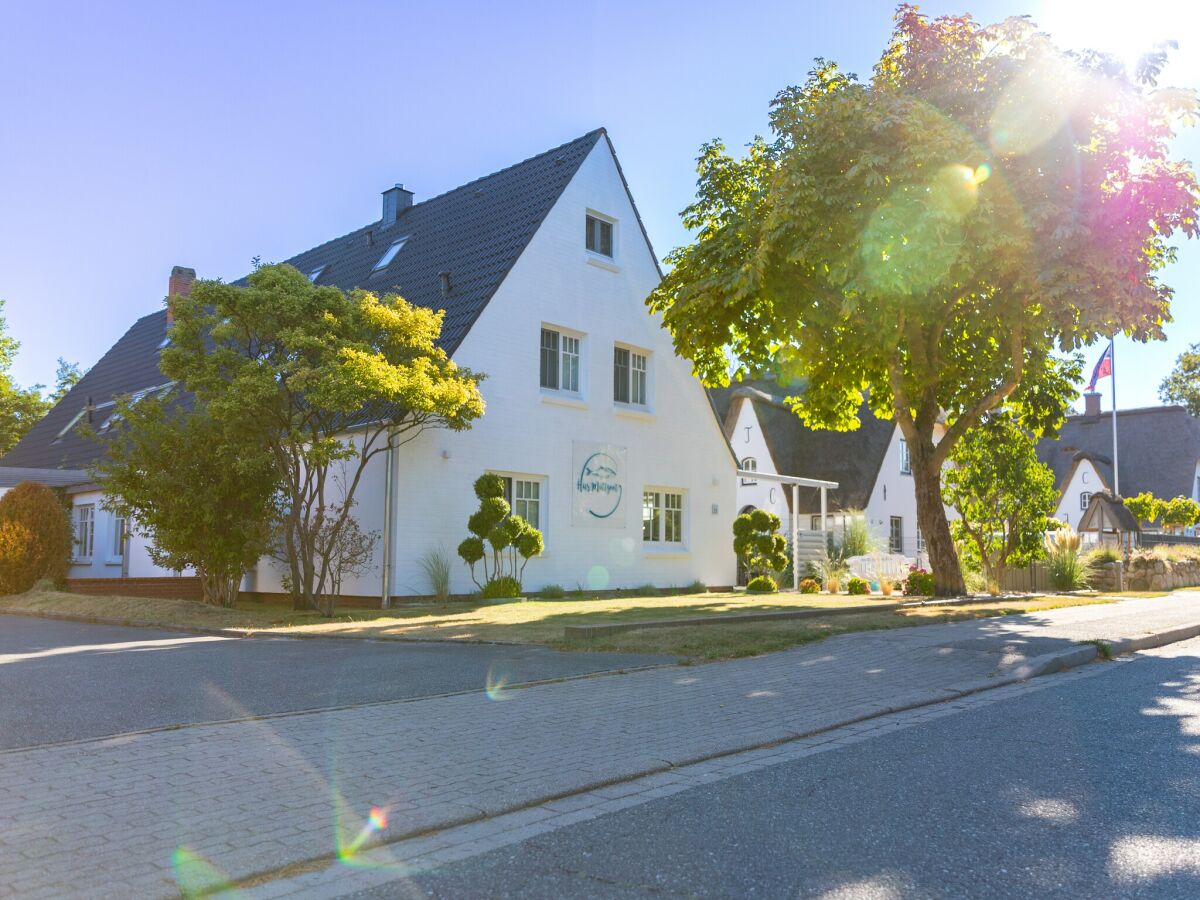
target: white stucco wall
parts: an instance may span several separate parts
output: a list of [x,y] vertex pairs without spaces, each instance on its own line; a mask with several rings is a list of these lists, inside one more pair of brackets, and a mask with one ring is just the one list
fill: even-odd
[[1107,484],[1092,462],[1087,459],[1081,459],[1070,476],[1060,496],[1059,504],[1054,513],[1054,517],[1070,525],[1073,529],[1077,529],[1085,508],[1082,504],[1082,493],[1092,493],[1108,489]]
[[[116,518],[102,506],[103,493],[98,490],[69,494],[72,526],[76,531],[77,543],[79,538],[78,526],[81,507],[91,507],[94,532],[91,557],[81,557],[78,542],[73,553],[69,578],[91,578],[120,577],[122,573],[122,556],[116,540],[118,527]],[[154,574],[169,574],[158,572]]]
[[[734,400],[739,406],[736,419],[728,439],[741,467],[747,458],[754,458],[759,472],[779,474],[769,450],[753,403],[747,399]],[[779,516],[782,521],[782,533],[789,534],[791,529],[790,513],[786,497],[787,487],[772,481],[737,478],[737,513],[749,506],[767,510]]]

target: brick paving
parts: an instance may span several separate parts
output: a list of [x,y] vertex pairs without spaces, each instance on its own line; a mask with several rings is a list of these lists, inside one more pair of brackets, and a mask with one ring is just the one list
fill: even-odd
[[[386,839],[461,823],[758,745],[786,740],[889,711],[961,696],[962,692],[1018,674],[1031,657],[1068,649],[1078,640],[1123,638],[1200,623],[1200,594],[1180,593],[1169,599],[1127,601],[1117,605],[1070,608],[1005,619],[848,635],[760,658],[631,673],[509,691],[497,686],[478,693],[205,725],[0,753],[0,895],[170,896],[178,893],[175,860],[185,851],[231,880],[331,854],[362,836],[372,806],[387,809]],[[624,787],[615,785],[609,802],[622,803]]]

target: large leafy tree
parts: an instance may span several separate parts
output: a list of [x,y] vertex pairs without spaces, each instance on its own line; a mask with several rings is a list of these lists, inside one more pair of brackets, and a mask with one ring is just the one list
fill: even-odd
[[8,452],[49,409],[52,403],[42,396],[40,385],[23,388],[14,381],[10,371],[21,343],[10,335],[3,314],[4,301],[0,299],[0,455]]
[[128,397],[117,401],[118,426],[98,438],[106,445],[107,455],[97,466],[97,475],[105,484],[108,506],[150,539],[149,555],[156,564],[172,570],[194,569],[200,579],[205,602],[228,607],[235,605],[241,578],[268,549],[278,481],[271,456],[262,446],[244,441],[242,435],[214,418],[208,410],[154,397],[132,402]]
[[941,595],[959,593],[964,587],[941,497],[941,472],[953,448],[989,412],[1007,405],[1020,425],[1036,435],[1058,424],[1078,364],[1055,364],[1055,355],[1120,331],[1142,341],[1162,337],[1172,292],[1158,277],[1173,257],[1172,235],[1196,233],[1197,184],[1188,164],[1171,159],[1167,147],[1177,123],[1198,111],[1194,92],[1151,88],[1164,59],[1156,53],[1132,75],[1103,55],[1061,53],[1024,18],[985,27],[965,15],[928,19],[902,5],[891,42],[866,83],[821,60],[805,83],[777,95],[769,118],[774,139],[754,141],[743,158],[733,158],[719,141],[705,145],[700,156],[698,197],[683,213],[697,240],[667,257],[673,269],[648,301],[708,384],[774,364],[805,385],[789,402],[810,427],[852,429],[864,396],[876,416],[895,419],[909,445],[922,530]]
[[989,589],[995,591],[1001,589],[1007,566],[1024,564],[1040,554],[1049,518],[1057,507],[1058,495],[1053,471],[1038,461],[1035,441],[1005,413],[989,415],[958,442],[950,456],[951,465],[944,473],[944,499],[960,516],[950,524],[953,536],[982,567]]
[[1185,406],[1193,416],[1200,416],[1200,343],[1190,345],[1186,351],[1179,355],[1174,368],[1161,384],[1159,389],[1160,399],[1165,403],[1175,403]]
[[398,447],[430,428],[467,429],[485,410],[476,374],[457,366],[438,345],[444,313],[411,305],[399,296],[316,286],[290,265],[258,267],[244,287],[209,281],[197,282],[189,297],[173,297],[174,319],[170,345],[162,352],[161,369],[204,402],[216,419],[269,451],[281,489],[281,539],[288,568],[287,581],[295,606],[333,612],[334,554],[353,508],[355,494],[369,463],[389,447]]

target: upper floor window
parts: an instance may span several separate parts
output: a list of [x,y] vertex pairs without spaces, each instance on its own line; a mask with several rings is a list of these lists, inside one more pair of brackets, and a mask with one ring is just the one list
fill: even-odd
[[[753,457],[746,457],[741,462],[741,469],[746,472],[757,472],[757,460]],[[757,479],[751,476],[742,477],[741,484],[745,486],[757,485]]]
[[75,507],[75,559],[82,561],[92,560],[94,551],[95,527],[95,504],[87,504]]
[[[310,271],[308,277],[310,281],[315,284],[328,267],[328,264],[322,264]],[[388,263],[381,261],[381,265],[379,265],[375,268],[380,268]],[[395,253],[392,253],[392,258],[394,258]],[[397,253],[399,248],[395,249]],[[391,252],[391,248],[389,248],[389,252]]]
[[1092,492],[1085,491],[1080,493],[1080,507],[1081,511],[1086,511],[1089,507],[1092,495]]
[[542,328],[540,342],[540,386],[545,389],[558,390],[574,393],[580,393],[580,372],[581,338],[549,328]]
[[912,473],[911,465],[911,461],[908,444],[906,440],[901,438],[899,443],[900,455],[900,473],[908,475]]
[[648,405],[648,355],[618,345],[614,350],[614,402],[643,406]]
[[586,217],[586,228],[585,245],[587,250],[612,258],[614,254],[613,247],[613,223],[588,213]]

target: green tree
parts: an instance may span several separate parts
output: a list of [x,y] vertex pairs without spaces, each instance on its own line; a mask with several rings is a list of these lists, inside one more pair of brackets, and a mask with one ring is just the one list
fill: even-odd
[[1173,403],[1185,406],[1193,416],[1200,416],[1200,343],[1190,345],[1186,351],[1179,355],[1174,368],[1160,385],[1159,394],[1163,403]]
[[769,117],[774,140],[755,139],[744,158],[733,158],[717,140],[702,148],[697,199],[682,214],[697,241],[668,255],[672,270],[647,302],[673,334],[676,348],[710,385],[773,364],[806,384],[789,402],[809,427],[852,429],[864,395],[876,417],[895,419],[909,446],[921,527],[941,595],[965,589],[940,495],[942,467],[957,444],[988,413],[1006,405],[1025,430],[1039,434],[1060,422],[1079,370],[1078,358],[1056,364],[1054,355],[1120,332],[1141,340],[1161,338],[1172,292],[1158,277],[1173,257],[1172,235],[1196,233],[1197,184],[1189,165],[1167,154],[1175,124],[1197,114],[1195,92],[1148,88],[1163,60],[1156,55],[1132,77],[1111,59],[1094,53],[1062,54],[1025,18],[984,27],[966,16],[928,19],[901,5],[892,40],[866,84],[821,59],[807,81],[778,94]]
[[341,545],[338,537],[348,521],[362,476],[373,459],[433,428],[465,429],[484,412],[477,375],[456,365],[438,345],[444,313],[411,305],[399,296],[316,286],[290,265],[257,267],[245,288],[212,281],[197,281],[190,296],[173,298],[174,316],[170,345],[162,351],[161,370],[206,403],[214,418],[271,454],[281,493],[281,536],[288,567],[287,580],[295,608],[315,608],[332,615],[333,549]]
[[10,371],[21,343],[9,334],[6,320],[3,315],[4,301],[0,299],[0,455],[8,452],[48,411],[52,404],[41,395],[42,385],[22,388],[14,381]]
[[946,503],[957,511],[959,518],[951,522],[952,537],[980,562],[990,591],[998,591],[1002,586],[1006,568],[1010,565],[1022,565],[1041,554],[1048,520],[1057,506],[1058,496],[1053,471],[1038,461],[1035,441],[1006,414],[992,414],[965,434],[950,455],[950,464],[943,476],[943,495]]
[[1163,501],[1155,497],[1148,492],[1143,492],[1136,496],[1122,499],[1124,503],[1140,524],[1145,522],[1152,523],[1159,519],[1163,510]]
[[97,476],[106,484],[106,505],[150,539],[149,555],[157,565],[173,570],[194,569],[201,581],[205,603],[229,607],[235,604],[241,579],[267,551],[278,481],[272,458],[262,447],[248,443],[201,407],[185,410],[184,405],[153,397],[132,404],[127,397],[116,402],[121,424],[98,439],[106,445],[107,457],[97,464]]
[[86,373],[78,363],[70,363],[60,356],[57,361],[57,365],[54,391],[49,396],[50,403],[55,404],[65,396],[82,378]]
[[1200,521],[1200,504],[1190,498],[1183,496],[1178,496],[1170,500],[1161,501],[1160,514],[1160,519],[1162,526],[1173,533],[1196,524]]

